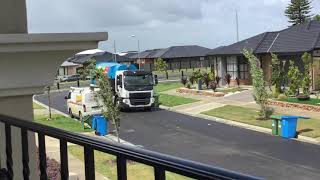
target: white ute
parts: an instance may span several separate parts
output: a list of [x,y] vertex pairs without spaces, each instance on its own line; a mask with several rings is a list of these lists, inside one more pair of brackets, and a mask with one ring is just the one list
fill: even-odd
[[70,117],[77,117],[82,121],[84,117],[102,113],[101,112],[101,109],[98,104],[95,100],[94,95],[95,97],[95,93],[98,89],[97,88],[83,87],[71,87],[69,93],[69,94],[64,98],[67,99],[67,106]]

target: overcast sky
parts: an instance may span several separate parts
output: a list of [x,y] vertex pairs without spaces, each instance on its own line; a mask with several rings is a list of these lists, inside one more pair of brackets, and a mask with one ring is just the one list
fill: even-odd
[[[174,45],[199,45],[211,48],[223,45],[227,45],[236,41],[236,34],[235,11],[238,10],[239,20],[239,28],[240,40],[267,31],[273,31],[282,29],[288,26],[287,19],[284,15],[284,10],[287,5],[289,0],[27,0],[29,33],[76,32],[84,32],[107,31],[109,34],[109,40],[100,44],[100,48],[109,51],[113,51],[113,41],[116,40],[117,51],[137,50],[137,41],[139,38],[141,50],[156,48],[162,48]],[[312,4],[313,8],[313,14],[320,13],[320,0],[313,0]],[[130,37],[134,34],[135,38]]]

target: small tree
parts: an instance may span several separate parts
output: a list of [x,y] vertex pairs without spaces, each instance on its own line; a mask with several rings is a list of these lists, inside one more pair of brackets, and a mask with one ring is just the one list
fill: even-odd
[[295,96],[299,94],[299,87],[300,87],[302,82],[301,81],[302,74],[300,72],[298,68],[294,63],[293,61],[290,61],[290,65],[288,73],[289,85],[289,95],[295,95]]
[[181,83],[182,83],[185,88],[186,86],[186,85],[188,82],[188,80],[186,76],[182,76],[181,79]]
[[230,87],[231,80],[232,76],[230,74],[226,74],[225,77],[225,82],[226,82],[228,87]]
[[240,80],[237,76],[236,79],[235,78],[237,85],[237,87],[240,88]]
[[115,98],[114,97],[114,93],[110,83],[109,79],[104,73],[102,69],[97,69],[96,72],[97,81],[97,85],[100,90],[97,92],[96,97],[96,102],[100,105],[102,105],[102,115],[107,119],[112,121],[115,126],[116,133],[118,140],[119,144],[120,142],[120,137],[119,139],[120,131],[120,115],[119,106],[116,102]]
[[204,73],[203,76],[204,82],[206,86],[207,90],[209,88],[209,84],[212,79],[211,78],[210,74],[208,73]]
[[221,77],[217,76],[216,75],[215,80],[217,84],[218,87],[221,79]]
[[302,58],[304,65],[304,72],[302,82],[303,93],[304,95],[308,95],[309,97],[310,93],[310,88],[312,80],[311,81],[310,69],[312,66],[312,58],[311,54],[307,53],[304,53],[302,57]]
[[308,21],[311,17],[310,13],[312,8],[311,5],[311,1],[309,0],[291,0],[285,11],[285,15],[290,19],[287,21],[293,25],[301,24]]
[[259,118],[260,119],[268,119],[272,113],[271,108],[268,107],[268,94],[266,90],[265,85],[263,70],[260,67],[258,57],[254,56],[252,52],[247,50],[244,50],[243,55],[249,60],[250,66],[250,72],[252,77],[253,89],[253,95],[256,102],[260,107]]
[[155,64],[155,70],[161,72],[165,73],[167,77],[167,70],[168,66],[166,62],[161,58],[157,58],[159,59],[156,59]]
[[81,75],[82,79],[84,79],[88,76],[90,76],[91,79],[94,76],[96,68],[96,61],[92,59],[90,59],[87,64],[82,67],[84,68],[82,68],[77,72]]
[[271,55],[272,57],[272,62],[271,66],[272,70],[271,83],[274,87],[275,85],[275,91],[274,93],[278,95],[282,93],[281,85],[283,81],[283,77],[284,75],[281,70],[280,63],[279,59],[278,59],[277,55],[276,55],[272,53]]

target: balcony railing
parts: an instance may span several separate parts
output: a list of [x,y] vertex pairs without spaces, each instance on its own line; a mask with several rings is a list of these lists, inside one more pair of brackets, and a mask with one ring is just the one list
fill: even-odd
[[74,133],[43,125],[6,116],[0,115],[0,122],[5,123],[5,138],[6,142],[0,142],[1,145],[6,144],[6,175],[9,180],[13,179],[14,175],[12,155],[12,149],[11,126],[21,128],[22,150],[21,148],[23,168],[23,176],[25,180],[29,179],[30,172],[29,165],[28,138],[27,133],[32,132],[37,133],[38,137],[39,164],[40,174],[40,179],[43,180],[49,179],[46,172],[46,156],[45,137],[47,136],[55,138],[60,141],[60,153],[61,179],[66,180],[69,178],[68,165],[68,157],[67,144],[68,142],[82,146],[84,149],[85,180],[95,180],[94,150],[110,154],[116,156],[117,172],[117,176],[119,180],[127,180],[127,165],[126,161],[129,160],[148,165],[154,168],[154,176],[155,180],[166,180],[165,172],[168,171],[173,172],[188,177],[196,179],[203,179],[207,180],[214,179],[244,179],[249,180],[258,178],[241,174],[215,167],[208,166],[203,164],[182,159],[154,152],[150,151],[118,144],[110,143],[96,139],[96,138]]

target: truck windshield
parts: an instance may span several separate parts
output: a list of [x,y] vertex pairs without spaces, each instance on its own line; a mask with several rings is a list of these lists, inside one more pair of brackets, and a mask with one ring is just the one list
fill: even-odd
[[146,75],[139,75],[125,76],[124,79],[124,85],[127,86],[153,86],[153,79],[152,74],[148,74]]

